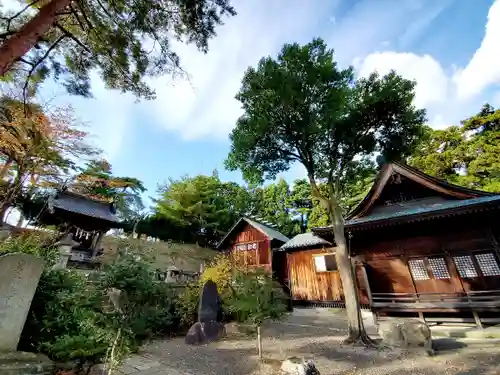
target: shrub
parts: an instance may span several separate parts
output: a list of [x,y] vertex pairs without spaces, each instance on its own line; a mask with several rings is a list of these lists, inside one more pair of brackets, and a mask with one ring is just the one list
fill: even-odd
[[55,262],[58,256],[58,248],[54,245],[56,241],[56,236],[52,233],[29,231],[31,232],[24,232],[13,235],[5,240],[0,242],[0,256],[9,253],[22,253],[31,254],[40,258],[44,259],[46,267],[51,267]]
[[107,318],[99,307],[99,292],[87,283],[84,276],[76,272],[68,270],[49,270],[42,274],[21,338],[20,347],[26,350],[43,352],[53,359],[61,362],[75,361],[78,369],[82,369],[84,365],[98,362],[103,359],[115,333],[108,324]]
[[235,276],[238,272],[242,273],[246,272],[244,268],[233,262],[231,258],[224,255],[218,255],[213,260],[205,269],[199,281],[201,287],[207,280],[211,280],[216,283],[221,300],[222,315],[222,319],[226,321],[235,321],[242,322],[242,319],[236,311],[232,308],[234,297],[235,299],[233,285],[235,280]]
[[107,290],[111,288],[122,290],[122,309],[126,317],[126,323],[134,334],[134,339],[139,341],[167,333],[173,333],[178,326],[179,320],[176,314],[176,295],[168,284],[154,280],[154,268],[147,262],[136,260],[133,255],[123,254],[119,261],[106,267],[96,283],[99,290]]
[[260,331],[261,326],[268,320],[281,320],[285,315],[287,311],[287,307],[284,301],[284,295],[279,285],[273,280],[271,275],[263,270],[259,269],[255,269],[247,272],[236,271],[234,279],[234,296],[231,306],[232,311],[242,320],[251,324],[257,327],[258,339],[258,351],[259,357],[262,357],[262,345]]
[[[145,262],[135,260],[132,255],[124,255],[114,264],[107,267],[93,282],[89,282],[83,274],[70,270],[48,270],[43,273],[33,300],[26,324],[22,334],[20,346],[21,350],[43,352],[53,359],[61,362],[74,361],[79,372],[92,364],[105,361],[113,348],[113,361],[118,361],[129,353],[136,350],[145,340],[178,329],[179,319],[176,313],[176,297],[168,285],[154,280],[151,266]],[[110,305],[109,291],[112,287],[121,290],[119,307]]]
[[181,329],[185,329],[188,328],[197,321],[198,315],[198,311],[199,301],[201,293],[200,283],[196,282],[187,284],[185,288],[182,293],[178,296],[177,303],[177,314],[179,318]]
[[207,280],[211,280],[217,285],[217,289],[220,295],[226,294],[232,282],[233,275],[235,268],[235,266],[229,257],[222,255],[217,255],[212,261],[204,270],[200,278],[200,284],[203,285]]

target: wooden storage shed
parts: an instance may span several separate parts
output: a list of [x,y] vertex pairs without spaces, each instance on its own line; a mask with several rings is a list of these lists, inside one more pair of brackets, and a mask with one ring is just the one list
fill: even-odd
[[286,258],[275,257],[272,256],[272,250],[278,248],[290,239],[272,227],[267,223],[265,224],[252,218],[242,217],[233,226],[219,243],[216,248],[231,256],[238,264],[250,267],[261,267],[269,271],[272,271],[277,280],[282,284],[286,284],[287,269]]

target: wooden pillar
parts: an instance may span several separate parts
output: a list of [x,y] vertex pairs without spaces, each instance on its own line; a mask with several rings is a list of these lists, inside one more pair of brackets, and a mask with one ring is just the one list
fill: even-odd
[[487,232],[488,232],[488,236],[493,248],[496,255],[498,259],[499,262],[500,260],[500,246],[498,242],[493,233],[491,226],[489,226]]
[[373,304],[373,299],[370,285],[366,269],[366,262],[362,259],[361,259],[356,262],[354,267],[355,275],[357,274],[356,271],[356,265],[360,266],[361,272],[368,298],[370,307],[371,308]]
[[97,233],[97,234],[94,238],[92,244],[92,258],[93,258],[97,255],[97,251],[98,251],[101,244],[102,240],[104,236],[104,233],[105,232],[101,231]]

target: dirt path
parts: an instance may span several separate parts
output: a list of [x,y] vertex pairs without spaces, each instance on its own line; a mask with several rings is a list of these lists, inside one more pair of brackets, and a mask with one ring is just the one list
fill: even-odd
[[345,332],[345,322],[325,310],[320,312],[296,312],[283,324],[273,324],[265,330],[263,344],[264,354],[267,359],[265,365],[259,362],[256,355],[256,341],[250,337],[229,338],[222,341],[203,346],[186,346],[182,338],[154,342],[144,347],[141,353],[129,359],[123,367],[122,372],[128,375],[268,375],[279,374],[278,367],[283,359],[293,356],[305,357],[313,359],[322,375],[336,374],[385,375],[413,374],[418,375],[444,374],[467,375],[500,375],[500,345],[466,345],[447,339],[434,340],[439,353],[433,357],[428,357],[419,352],[406,354],[396,350],[382,350],[347,347],[340,344]]

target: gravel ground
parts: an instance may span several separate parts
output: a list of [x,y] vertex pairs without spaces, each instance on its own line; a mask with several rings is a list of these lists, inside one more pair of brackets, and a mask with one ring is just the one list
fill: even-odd
[[132,357],[124,367],[123,373],[138,375],[277,375],[282,360],[292,356],[305,357],[313,360],[322,375],[336,374],[383,375],[411,374],[418,375],[445,374],[468,375],[500,375],[500,345],[468,345],[448,339],[433,340],[438,351],[436,356],[428,357],[422,352],[403,353],[397,350],[388,350],[366,349],[361,347],[341,346],[344,322],[325,319],[326,314],[311,312],[302,316],[300,312],[295,314],[284,324],[273,324],[264,331],[263,346],[265,361],[261,364],[256,355],[256,341],[253,337],[231,336],[222,341],[202,346],[187,346],[182,338],[154,342],[144,347],[139,356]]

